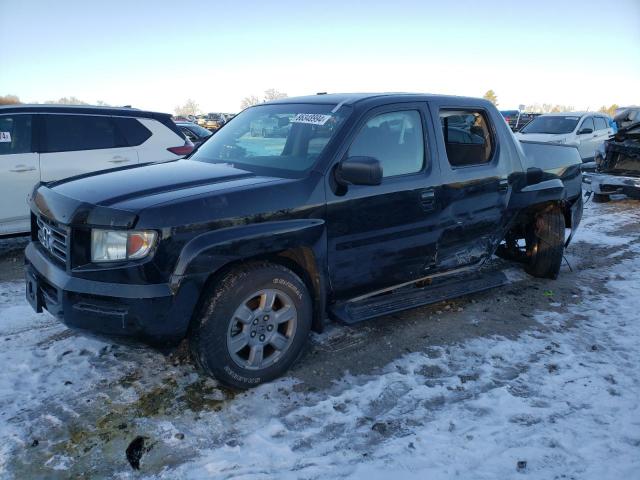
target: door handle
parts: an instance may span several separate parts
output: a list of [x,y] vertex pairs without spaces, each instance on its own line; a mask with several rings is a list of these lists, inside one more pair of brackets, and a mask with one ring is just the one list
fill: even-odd
[[420,197],[420,202],[422,207],[424,211],[434,210],[436,205],[436,195],[434,189],[428,189],[421,192]]
[[504,192],[508,191],[509,185],[509,183],[507,179],[501,179],[499,182],[498,190],[501,192]]
[[31,166],[31,167],[24,165],[17,165],[12,169],[10,169],[10,172],[15,172],[17,173],[22,172],[35,171],[36,169],[35,167]]
[[113,163],[121,163],[126,162],[130,159],[120,156],[115,156],[108,162]]

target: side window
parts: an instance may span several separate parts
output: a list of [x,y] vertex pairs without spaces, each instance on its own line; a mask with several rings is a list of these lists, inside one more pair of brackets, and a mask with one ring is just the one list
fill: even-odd
[[0,155],[27,153],[31,152],[32,138],[32,115],[0,115]]
[[111,118],[107,116],[75,115],[44,115],[44,147],[43,152],[57,152],[114,148],[125,146],[124,140],[117,130]]
[[605,130],[609,128],[608,123],[608,121],[603,117],[595,117],[595,124],[596,130]]
[[152,134],[150,130],[135,118],[119,117],[112,117],[112,119],[116,125],[120,133],[124,138],[128,146],[136,146],[140,145],[150,138]]
[[421,117],[418,111],[411,110],[380,114],[370,119],[359,132],[350,147],[348,156],[366,156],[375,158],[380,161],[383,169],[383,176],[388,177],[419,172],[424,166],[424,142]]
[[595,125],[594,127],[593,117],[587,117],[583,122],[579,130],[580,131],[587,128],[592,129],[590,130],[595,131]]
[[493,152],[493,141],[486,115],[482,111],[445,109],[439,112],[448,161],[452,167],[457,167],[486,164],[491,160]]

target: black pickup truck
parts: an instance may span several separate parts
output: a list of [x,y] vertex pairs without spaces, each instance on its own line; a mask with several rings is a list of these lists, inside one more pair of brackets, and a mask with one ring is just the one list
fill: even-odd
[[[39,186],[32,194],[32,238],[26,249],[26,296],[38,313],[44,308],[69,326],[102,335],[133,338],[152,344],[174,344],[188,337],[194,359],[200,367],[228,385],[245,388],[280,376],[299,356],[311,330],[321,331],[326,318],[351,323],[505,284],[503,271],[487,275],[481,265],[495,253],[523,263],[526,271],[537,277],[556,278],[564,250],[582,217],[580,156],[574,147],[517,141],[495,107],[481,99],[415,94],[331,94],[280,100],[246,109],[185,160],[116,169],[100,174],[90,174]],[[268,122],[277,124],[287,135],[252,136],[251,124]]]

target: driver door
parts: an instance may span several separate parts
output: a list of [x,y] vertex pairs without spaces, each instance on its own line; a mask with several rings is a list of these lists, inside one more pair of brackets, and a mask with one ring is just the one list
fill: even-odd
[[337,299],[346,299],[424,277],[435,268],[437,243],[440,235],[439,214],[435,191],[439,184],[439,172],[430,160],[428,139],[432,138],[425,128],[426,106],[421,104],[400,104],[376,109],[364,118],[349,142],[346,151],[339,152],[340,158],[360,156],[372,157],[380,161],[383,171],[382,184],[375,186],[349,185],[344,193],[333,189],[329,178],[327,208],[328,256],[331,285]]

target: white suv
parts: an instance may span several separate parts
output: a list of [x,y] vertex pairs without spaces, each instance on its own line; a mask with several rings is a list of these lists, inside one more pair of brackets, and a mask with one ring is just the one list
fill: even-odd
[[572,145],[577,147],[583,162],[593,161],[598,147],[614,134],[610,118],[606,114],[581,112],[562,112],[541,115],[535,118],[515,134],[518,139],[551,143]]
[[170,115],[127,108],[43,105],[11,105],[0,107],[0,237],[25,233],[30,230],[30,219],[28,197],[35,185],[40,182],[48,182],[91,172],[142,163],[167,161],[180,158],[194,150],[191,143],[171,120]]

